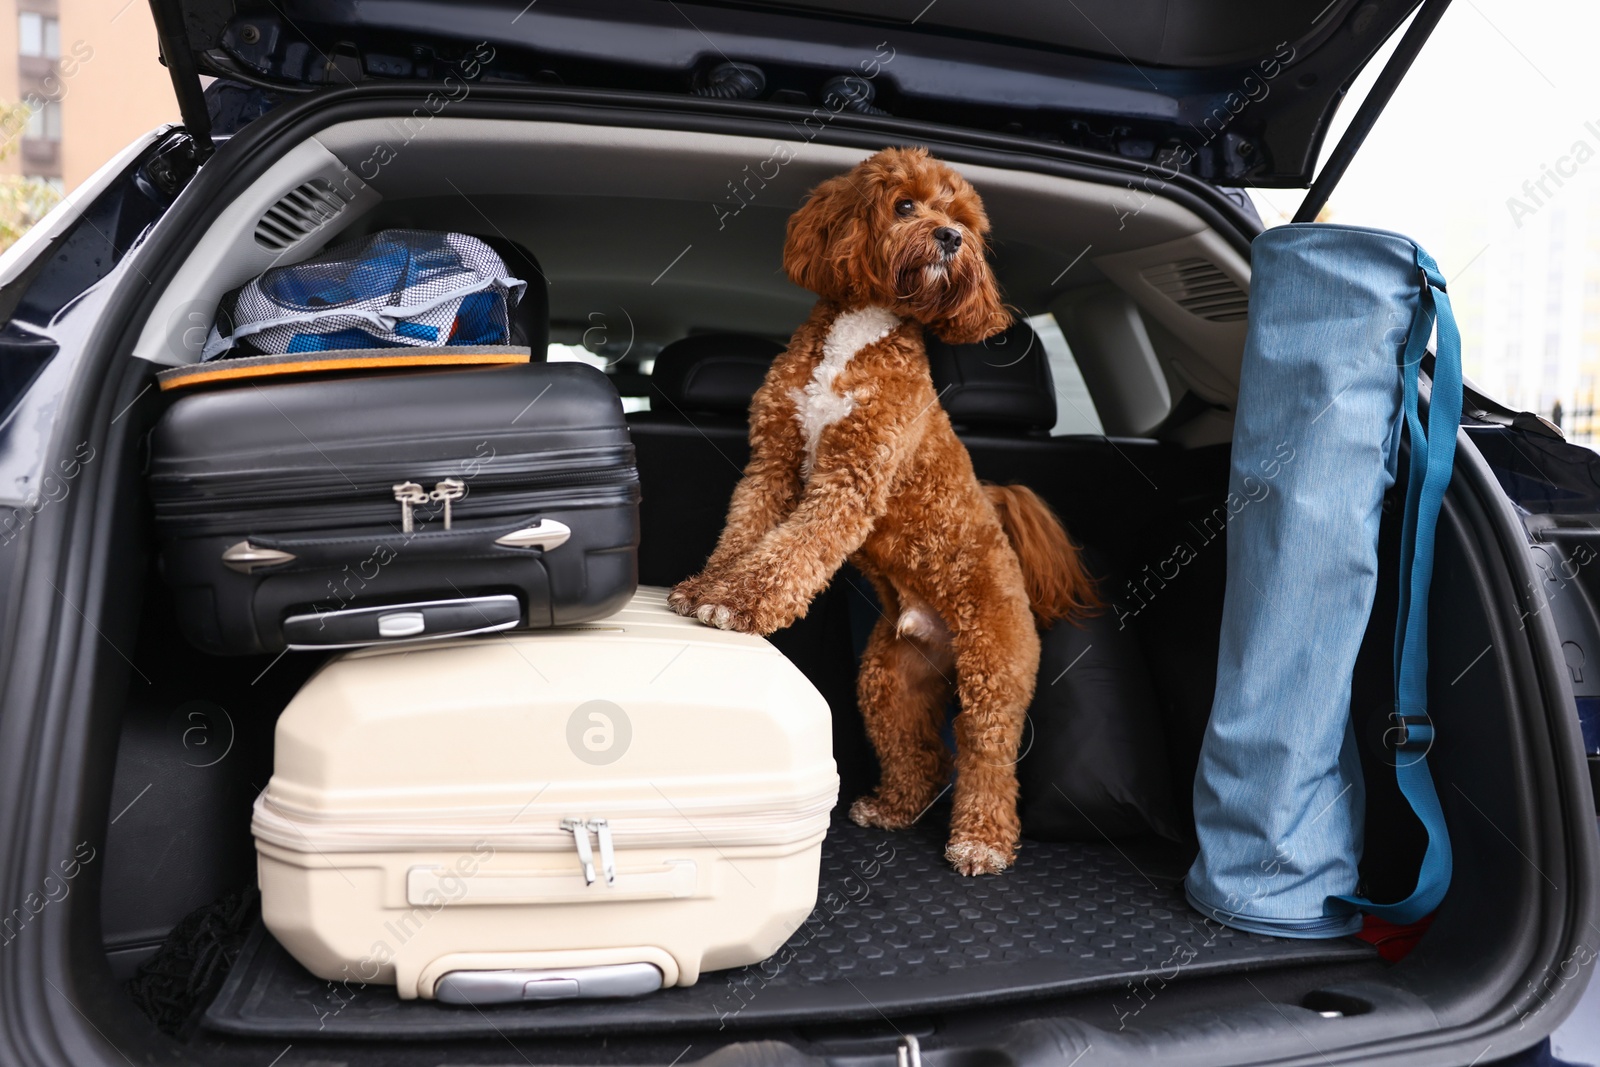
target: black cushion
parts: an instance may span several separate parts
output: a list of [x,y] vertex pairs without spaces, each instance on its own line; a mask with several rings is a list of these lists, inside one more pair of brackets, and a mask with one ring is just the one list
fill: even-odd
[[[1184,838],[1172,795],[1163,719],[1148,667],[1134,632],[1109,609],[1078,624],[1061,620],[1042,633],[1041,661],[1034,700],[1027,714],[1032,734],[1024,737],[1025,752],[1018,765],[1019,813],[1025,838],[1092,841],[1153,834],[1179,842]],[[1085,555],[1108,601],[1124,584],[1115,572],[1091,554]]]
[[773,360],[784,350],[783,344],[758,336],[730,333],[692,335],[666,345],[657,356],[651,379],[651,410],[657,417],[682,418],[700,414],[747,417],[751,399],[762,382]]
[[1053,380],[1044,346],[1030,326],[1019,320],[1005,331],[977,344],[948,345],[929,333],[925,339],[933,384],[951,421],[960,429],[979,429],[993,433],[1047,433],[1056,423],[1056,406]]

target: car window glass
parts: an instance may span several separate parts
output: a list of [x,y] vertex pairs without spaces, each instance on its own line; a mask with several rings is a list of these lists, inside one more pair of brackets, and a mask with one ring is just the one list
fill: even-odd
[[[547,346],[547,362],[581,362],[615,376],[617,359],[591,352],[582,345],[552,343]],[[626,383],[619,383],[624,413],[649,410],[649,397],[627,395],[632,389],[626,388]],[[649,360],[650,366],[639,364],[639,373],[648,375],[653,367],[653,360]]]
[[1066,339],[1052,314],[1045,313],[1027,318],[1027,322],[1033,329],[1045,348],[1055,386],[1057,409],[1057,421],[1051,432],[1052,436],[1079,434],[1103,435],[1103,427],[1078,366]]

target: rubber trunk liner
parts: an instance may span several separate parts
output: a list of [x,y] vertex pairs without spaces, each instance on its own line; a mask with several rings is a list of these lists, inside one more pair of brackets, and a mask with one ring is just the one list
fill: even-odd
[[819,904],[805,925],[770,960],[747,968],[703,974],[698,984],[628,1000],[455,1007],[424,1000],[400,1001],[391,987],[347,985],[315,979],[258,926],[205,1017],[206,1028],[234,1034],[296,1038],[401,1039],[583,1034],[602,1031],[696,1029],[876,1018],[1112,987],[1144,974],[1193,976],[1291,965],[1376,958],[1372,948],[1353,939],[1326,941],[1277,939],[1226,929],[1188,908],[1180,889],[1187,858],[1177,846],[1026,842],[1015,867],[1000,875],[972,879],[955,874],[942,858],[945,819],[931,817],[909,832],[870,831],[836,819],[824,846]]

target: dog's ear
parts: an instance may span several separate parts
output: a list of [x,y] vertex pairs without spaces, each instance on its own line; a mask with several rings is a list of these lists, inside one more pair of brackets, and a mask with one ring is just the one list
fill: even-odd
[[853,274],[859,267],[867,238],[868,223],[863,217],[862,195],[851,185],[849,174],[828,179],[816,187],[805,202],[788,220],[783,262],[786,274],[797,285],[830,300],[847,301],[860,282]]
[[951,295],[938,317],[929,323],[931,330],[946,344],[974,344],[985,340],[1012,325],[1013,317],[1002,301],[997,282],[980,248],[973,248],[978,254],[969,261],[972,265],[953,280]]

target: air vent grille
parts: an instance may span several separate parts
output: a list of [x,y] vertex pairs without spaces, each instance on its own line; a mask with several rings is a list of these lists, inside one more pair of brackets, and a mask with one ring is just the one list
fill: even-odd
[[325,225],[343,211],[346,204],[327,180],[312,179],[291,190],[267,211],[258,222],[254,232],[255,243],[270,251],[283,252]]
[[1190,313],[1209,321],[1223,323],[1244,321],[1247,317],[1248,295],[1240,286],[1213,263],[1206,259],[1195,257],[1144,269],[1141,273],[1144,279]]

